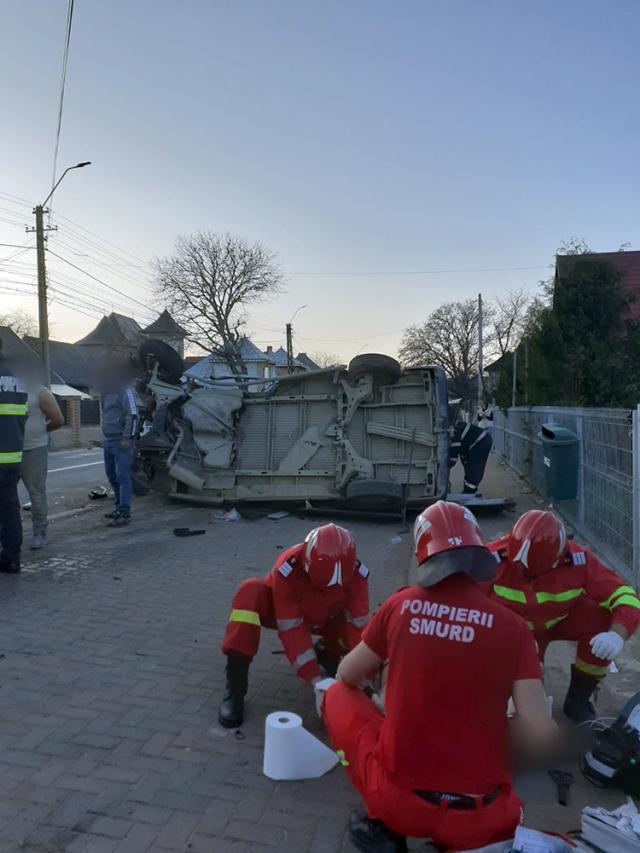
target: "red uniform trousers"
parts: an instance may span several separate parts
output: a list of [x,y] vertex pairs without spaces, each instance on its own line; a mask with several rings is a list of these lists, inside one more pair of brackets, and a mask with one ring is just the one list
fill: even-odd
[[376,754],[376,749],[383,717],[363,692],[339,683],[330,688],[324,698],[323,717],[331,742],[341,757],[342,763],[352,782],[363,797],[369,818],[381,820],[391,830],[401,835],[418,838],[427,838],[449,851],[469,849],[512,838],[522,818],[522,803],[512,786],[504,786],[494,803],[471,810],[450,809],[445,800],[439,805],[433,805],[389,779]]
[[577,642],[576,669],[599,678],[606,675],[609,665],[609,661],[596,657],[591,650],[590,641],[598,633],[610,630],[611,624],[615,619],[610,612],[590,599],[583,597],[574,605],[566,618],[544,633],[534,633],[539,649],[540,659],[543,664],[548,644],[557,641],[570,641]]
[[[229,621],[226,628],[222,647],[223,654],[236,652],[251,658],[258,652],[261,632],[261,628],[277,629],[271,588],[260,578],[250,578],[243,582],[238,589],[232,601],[232,612],[236,611],[259,614],[259,618],[253,622],[245,621]],[[348,624],[342,613],[317,629],[309,626],[311,633],[320,636],[324,639],[329,654],[342,657],[350,647],[343,642],[343,635]]]

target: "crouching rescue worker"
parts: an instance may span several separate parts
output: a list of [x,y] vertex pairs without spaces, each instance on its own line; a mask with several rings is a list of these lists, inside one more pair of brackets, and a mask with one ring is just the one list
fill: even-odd
[[591,697],[606,674],[610,663],[622,650],[625,642],[637,629],[640,622],[640,601],[633,588],[627,585],[615,572],[608,568],[588,549],[568,540],[563,522],[550,511],[532,510],[522,515],[509,534],[489,544],[499,561],[498,574],[491,588],[493,600],[507,606],[526,620],[537,641],[541,662],[550,643],[560,640],[577,642],[577,653],[564,706],[564,714],[579,724],[594,719],[596,715]]
[[[228,728],[237,728],[243,723],[244,701],[248,685],[248,671],[252,658],[258,651],[261,628],[276,629],[288,659],[299,677],[313,685],[322,677],[321,662],[330,674],[334,674],[340,658],[359,643],[362,629],[368,620],[368,569],[357,559],[355,542],[349,531],[334,524],[327,524],[311,531],[303,542],[283,552],[265,579],[252,578],[243,582],[234,597],[221,651],[227,656],[227,680],[226,691],[219,710],[219,723]],[[322,639],[314,648],[313,635],[319,635]]]
[[[556,728],[546,710],[539,663],[533,638],[522,619],[486,597],[477,581],[492,579],[496,570],[495,559],[484,545],[473,513],[459,505],[441,501],[426,509],[417,519],[414,531],[418,570],[417,584],[392,594],[363,631],[362,642],[339,664],[338,681],[327,689],[320,709],[331,740],[350,778],[365,801],[367,814],[353,813],[350,824],[351,840],[360,851],[406,851],[406,836],[428,838],[446,849],[468,849],[511,838],[522,817],[522,804],[514,790],[509,770],[507,709],[510,696],[514,701],[523,744],[538,750],[555,738]],[[388,664],[384,716],[357,685],[385,660]]]
[[467,424],[461,421],[455,425],[450,445],[449,458],[449,468],[454,467],[459,456],[464,470],[464,479],[463,494],[476,494],[479,486],[483,478],[488,458],[493,444],[493,440],[489,431],[473,424]]

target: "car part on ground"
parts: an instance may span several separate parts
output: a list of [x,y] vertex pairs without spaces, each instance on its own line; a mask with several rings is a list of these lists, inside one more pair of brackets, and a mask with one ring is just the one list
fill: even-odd
[[446,381],[441,367],[401,369],[395,359],[374,353],[355,357],[348,368],[336,367],[283,376],[262,383],[263,391],[231,377],[206,382],[169,382],[166,351],[146,343],[141,356],[148,374],[139,389],[142,430],[138,452],[151,487],[188,502],[218,504],[242,501],[331,503],[346,508],[401,511],[405,502],[419,508],[446,495],[448,477],[448,427]]

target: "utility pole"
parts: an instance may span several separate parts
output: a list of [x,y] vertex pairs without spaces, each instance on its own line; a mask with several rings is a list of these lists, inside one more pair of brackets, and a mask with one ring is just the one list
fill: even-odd
[[524,343],[524,357],[525,361],[524,370],[524,379],[525,387],[524,389],[525,405],[528,405],[528,386],[529,364],[529,359],[528,340],[525,336]]
[[291,323],[286,323],[286,337],[287,359],[288,374],[293,374],[293,363],[294,359],[293,352],[292,325]]
[[512,388],[512,407],[516,407],[516,396],[517,368],[517,348],[514,348],[512,359],[513,365]]
[[478,335],[479,339],[478,360],[478,404],[482,406],[482,402],[484,395],[483,372],[483,308],[482,295],[478,294]]
[[45,231],[56,230],[55,226],[44,227],[44,215],[46,211],[43,205],[39,205],[34,208],[36,223],[35,228],[26,228],[27,232],[35,232],[36,238],[37,266],[38,298],[39,337],[40,345],[40,352],[43,364],[43,379],[46,387],[50,389],[50,358],[48,312],[45,252]]
[[50,388],[50,359],[47,292],[45,255],[45,231],[57,230],[57,226],[44,226],[44,217],[46,205],[49,201],[57,188],[69,171],[91,165],[91,161],[84,161],[73,166],[67,167],[52,188],[49,194],[42,204],[36,206],[33,211],[36,219],[35,228],[26,228],[29,233],[35,231],[36,237],[37,263],[38,293],[39,335],[44,374],[44,382],[47,388]]

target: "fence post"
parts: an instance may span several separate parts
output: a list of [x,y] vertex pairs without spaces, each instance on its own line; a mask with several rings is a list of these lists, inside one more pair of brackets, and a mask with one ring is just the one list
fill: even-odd
[[633,537],[632,548],[632,567],[634,583],[637,588],[640,583],[640,520],[639,516],[640,510],[640,404],[634,410],[632,416],[632,511],[633,515],[632,524]]
[[576,419],[576,431],[579,441],[579,458],[578,481],[578,494],[577,517],[579,527],[584,529],[585,515],[585,452],[583,436],[583,412],[578,412]]

